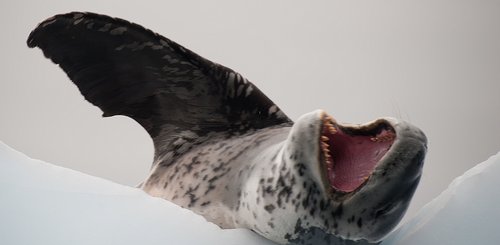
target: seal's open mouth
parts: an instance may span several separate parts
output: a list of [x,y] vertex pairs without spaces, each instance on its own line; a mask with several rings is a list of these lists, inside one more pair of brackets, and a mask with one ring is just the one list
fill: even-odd
[[380,119],[369,124],[360,126],[346,126],[338,124],[334,119],[325,114],[322,121],[323,123],[320,139],[321,151],[320,158],[324,170],[324,174],[330,185],[333,190],[347,193],[352,192],[364,184],[369,178],[379,162],[390,149],[396,137],[395,129],[385,120]]

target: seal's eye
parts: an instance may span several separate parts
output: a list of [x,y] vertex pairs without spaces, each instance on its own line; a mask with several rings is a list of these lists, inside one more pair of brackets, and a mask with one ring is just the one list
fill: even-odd
[[330,185],[334,190],[347,193],[355,190],[361,186],[371,175],[377,164],[389,150],[393,143],[396,137],[394,130],[386,121],[378,121],[366,127],[346,127],[336,124],[332,118],[327,116],[323,121],[323,125],[320,142],[321,146],[321,157],[324,165],[325,173]]

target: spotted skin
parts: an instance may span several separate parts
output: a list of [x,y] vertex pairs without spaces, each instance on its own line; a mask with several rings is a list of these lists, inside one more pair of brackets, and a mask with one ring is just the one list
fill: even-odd
[[207,60],[170,40],[140,26],[124,20],[91,13],[73,12],[52,17],[41,23],[28,37],[28,46],[41,48],[46,56],[63,69],[88,101],[102,109],[103,116],[124,115],[131,117],[147,130],[154,142],[155,154],[150,176],[141,184],[141,188],[148,193],[171,201],[183,207],[190,209],[223,228],[248,228],[274,241],[284,244],[359,244],[376,243],[398,223],[405,211],[418,183],[426,150],[426,138],[422,132],[408,123],[388,118],[383,120],[393,128],[398,138],[362,187],[348,194],[332,192],[324,180],[319,139],[325,122],[325,112],[318,110],[304,115],[294,123],[254,85],[233,70]]

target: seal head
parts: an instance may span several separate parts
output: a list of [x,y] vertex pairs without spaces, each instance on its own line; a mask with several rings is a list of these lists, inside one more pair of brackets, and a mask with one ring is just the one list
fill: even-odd
[[[406,210],[420,179],[426,148],[426,137],[419,129],[403,121],[391,118],[382,118],[362,125],[342,124],[337,122],[323,111],[316,111],[300,117],[293,126],[283,151],[283,164],[289,166],[293,175],[303,179],[302,190],[292,191],[307,197],[290,201],[295,204],[297,216],[286,221],[282,225],[288,224],[289,229],[301,230],[305,233],[314,227],[348,240],[364,240],[372,242],[378,241],[398,224]],[[286,217],[286,213],[278,213],[277,217]],[[294,234],[289,234],[290,240],[294,240]],[[286,177],[289,173],[285,171],[281,174]]]

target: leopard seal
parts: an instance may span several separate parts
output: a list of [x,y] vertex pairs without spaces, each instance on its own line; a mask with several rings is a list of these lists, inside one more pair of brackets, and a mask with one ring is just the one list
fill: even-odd
[[176,43],[139,25],[120,19],[92,13],[73,12],[54,16],[42,22],[31,33],[27,42],[29,47],[39,47],[47,57],[62,68],[87,100],[101,109],[104,117],[123,114],[137,121],[151,136],[156,150],[150,176],[139,186],[146,192],[190,209],[223,228],[248,228],[265,237],[279,243],[307,244],[318,238],[326,244],[367,243],[380,241],[401,219],[419,182],[428,141],[422,131],[407,122],[391,118],[381,118],[362,125],[340,123],[322,110],[307,113],[294,122],[253,84],[235,71],[205,59]]

